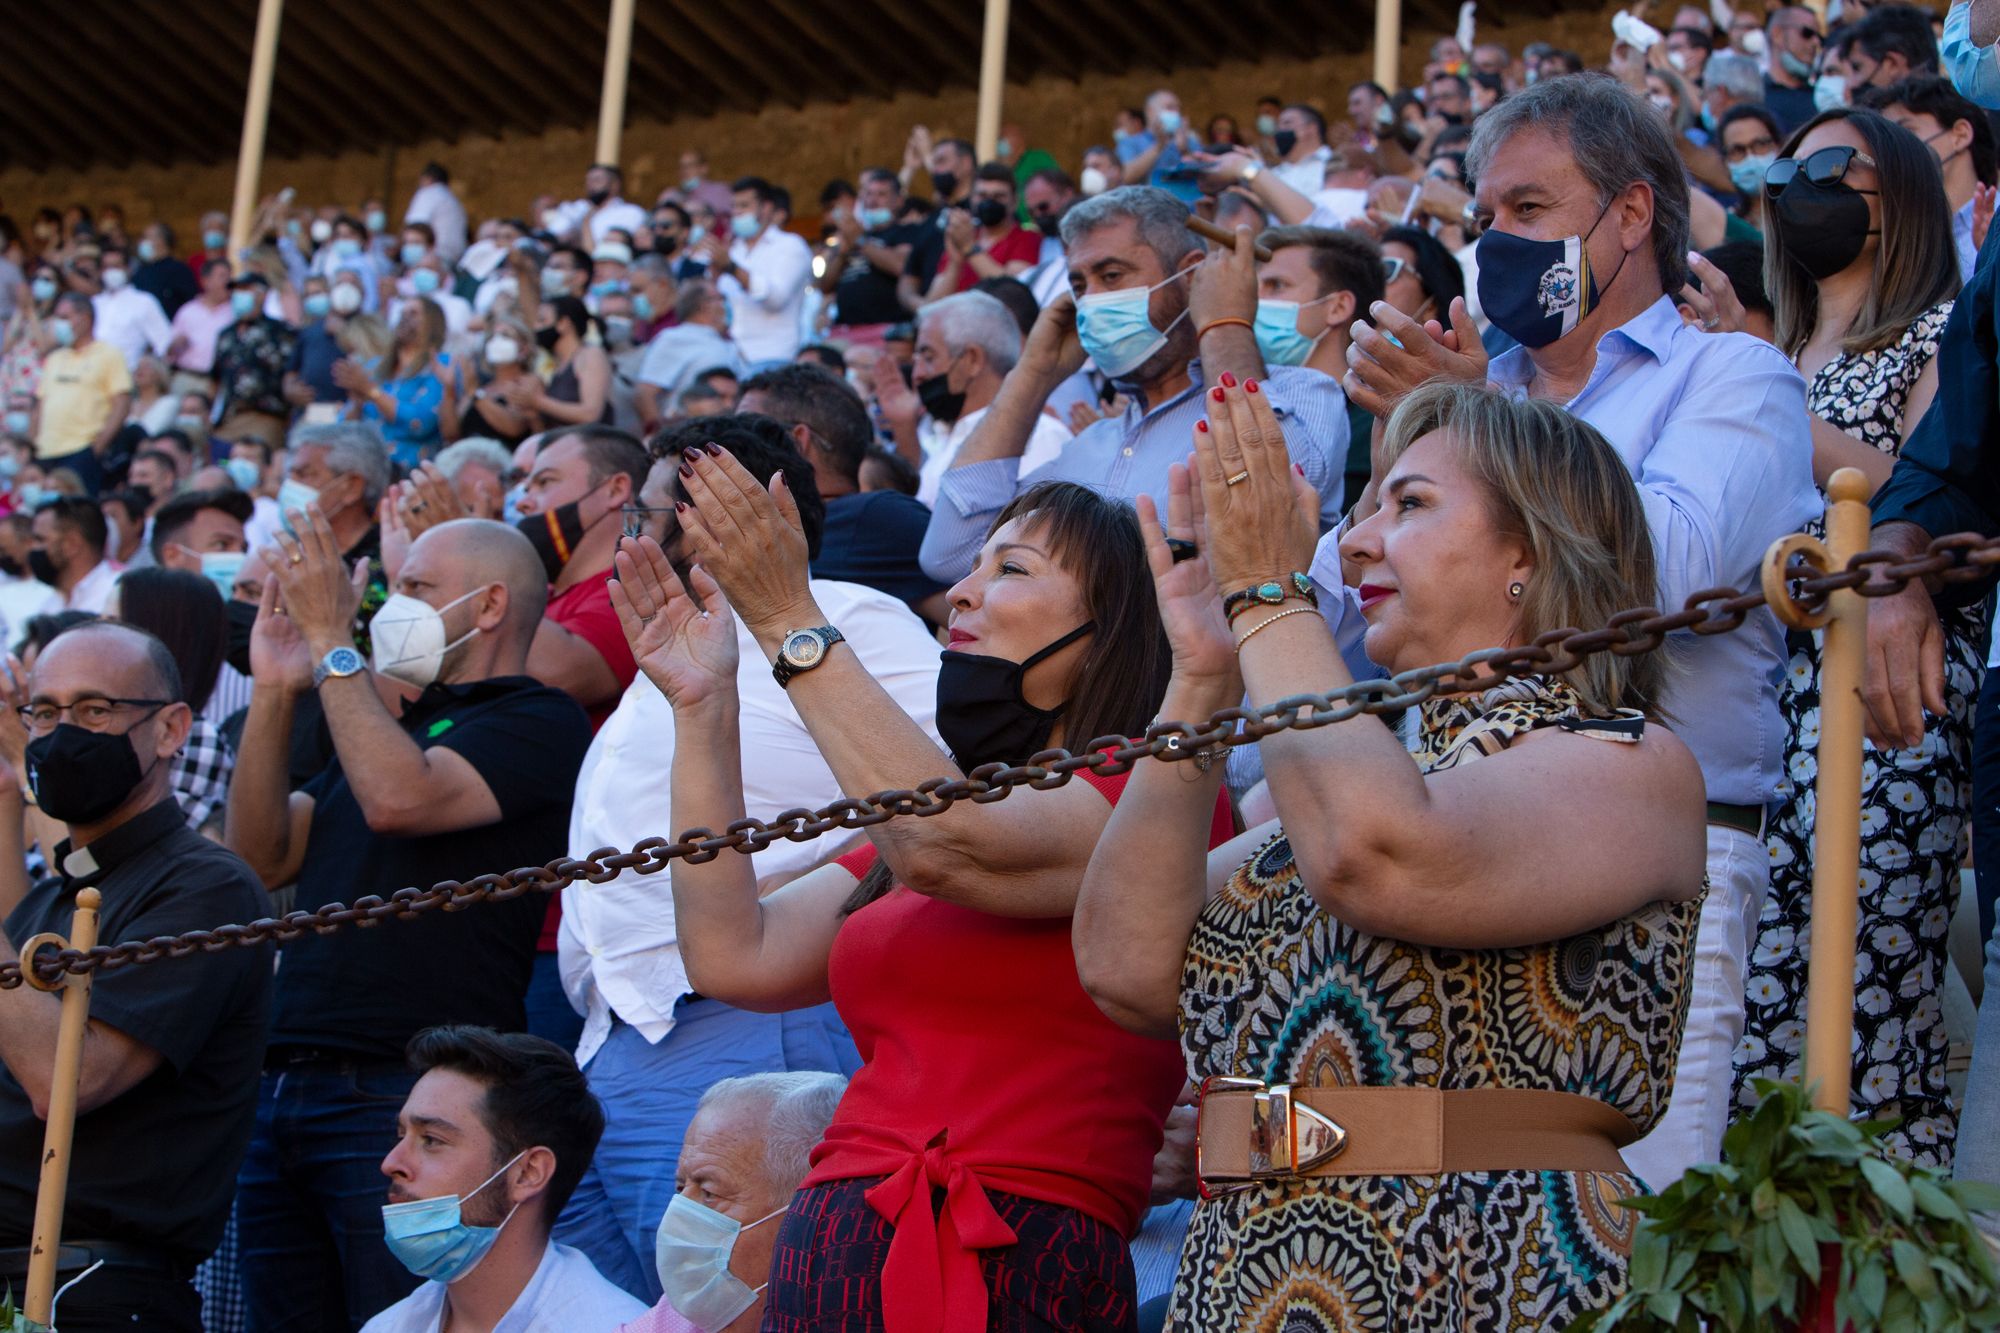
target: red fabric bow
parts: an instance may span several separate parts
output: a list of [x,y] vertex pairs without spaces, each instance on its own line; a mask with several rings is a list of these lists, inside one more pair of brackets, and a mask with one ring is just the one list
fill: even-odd
[[[948,1157],[945,1131],[941,1131],[920,1150],[911,1142],[906,1160],[888,1178],[865,1192],[868,1205],[895,1228],[882,1276],[884,1320],[887,1333],[984,1333],[987,1326],[988,1296],[976,1250],[1015,1244],[1018,1236],[998,1215],[973,1170]],[[941,1206],[933,1213],[932,1191],[939,1186],[946,1192]]]

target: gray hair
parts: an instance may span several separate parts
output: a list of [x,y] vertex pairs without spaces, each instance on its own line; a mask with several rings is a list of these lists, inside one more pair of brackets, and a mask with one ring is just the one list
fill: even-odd
[[326,466],[337,475],[360,475],[364,481],[363,504],[372,511],[390,483],[390,465],[387,445],[375,425],[359,422],[344,422],[335,424],[300,426],[291,432],[286,445],[294,453],[305,447],[322,446],[327,447]]
[[629,271],[635,277],[672,279],[672,261],[656,252],[642,255],[631,263]]
[[1646,100],[1607,74],[1590,73],[1542,81],[1501,101],[1477,119],[1464,166],[1468,179],[1481,179],[1494,153],[1518,131],[1539,130],[1566,144],[1577,166],[1604,205],[1635,182],[1649,186],[1653,199],[1653,251],[1659,279],[1666,292],[1678,292],[1685,281],[1686,255],[1690,245],[1689,198],[1686,171],[1665,122]]
[[794,1192],[810,1170],[809,1155],[830,1124],[848,1083],[842,1075],[822,1072],[771,1072],[719,1080],[708,1088],[697,1104],[695,1116],[727,1101],[755,1100],[767,1108],[763,1135],[766,1171],[776,1194],[787,1196]]
[[1761,103],[1765,95],[1764,77],[1756,59],[1739,53],[1725,51],[1712,54],[1703,68],[1703,90],[1721,88],[1740,102]]
[[1065,249],[1073,250],[1084,236],[1123,217],[1134,220],[1141,238],[1159,259],[1164,273],[1174,273],[1188,254],[1202,250],[1202,243],[1187,226],[1188,207],[1165,190],[1149,186],[1124,186],[1075,204],[1063,217],[1060,230]]
[[703,278],[691,278],[679,285],[675,301],[674,312],[678,320],[685,322],[693,320],[707,304],[715,288],[713,283]]
[[487,437],[470,437],[459,441],[440,451],[432,460],[449,480],[455,481],[464,467],[475,464],[490,469],[503,478],[512,470],[512,453],[498,441]]
[[920,329],[936,326],[948,349],[955,355],[972,345],[982,349],[989,364],[1003,376],[1013,369],[1020,357],[1023,340],[1018,321],[1002,302],[986,292],[970,291],[944,298],[924,307],[918,312],[917,322]]

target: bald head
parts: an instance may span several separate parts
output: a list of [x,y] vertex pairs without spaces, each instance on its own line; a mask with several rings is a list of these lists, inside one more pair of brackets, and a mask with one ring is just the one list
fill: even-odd
[[467,518],[444,523],[424,533],[411,547],[399,578],[399,590],[441,608],[466,594],[497,584],[505,588],[504,611],[487,631],[503,642],[518,644],[524,652],[547,608],[547,573],[529,540],[515,528],[496,521]]
[[148,631],[112,620],[92,620],[61,632],[37,659],[30,688],[40,690],[46,681],[60,685],[61,702],[93,694],[104,698],[145,699],[180,702],[184,697],[179,668],[165,643]]

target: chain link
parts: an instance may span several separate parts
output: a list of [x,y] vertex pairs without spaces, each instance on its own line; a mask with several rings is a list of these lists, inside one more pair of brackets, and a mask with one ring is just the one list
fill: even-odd
[[[1184,761],[1211,747],[1244,745],[1277,731],[1314,729],[1365,714],[1392,714],[1442,695],[1482,690],[1517,675],[1566,672],[1600,651],[1633,656],[1659,649],[1671,633],[1719,634],[1735,630],[1767,600],[1762,592],[1720,586],[1691,594],[1680,611],[1664,614],[1650,607],[1620,611],[1598,630],[1553,629],[1526,646],[1480,650],[1460,659],[1319,693],[1300,693],[1259,708],[1227,707],[1200,724],[1157,721],[1140,740],[1114,736],[1094,739],[1083,753],[1046,749],[1021,765],[987,764],[960,778],[934,778],[917,786],[835,801],[821,809],[794,808],[767,820],[739,819],[718,835],[706,827],[687,830],[676,839],[649,836],[622,853],[612,848],[465,881],[449,881],[258,921],[81,950],[46,950],[30,961],[44,982],[225,949],[296,940],[308,933],[328,934],[350,925],[365,927],[563,888],[578,881],[605,884],[628,870],[655,875],[678,859],[704,864],[726,851],[755,853],[780,840],[805,843],[831,832],[865,829],[894,818],[940,815],[962,799],[983,804],[1003,799],[1019,787],[1052,790],[1086,769],[1104,777],[1123,775],[1141,758]],[[1800,557],[1787,567],[1790,596],[1803,610],[1818,610],[1831,592],[1852,589],[1871,599],[1893,595],[1918,578],[1960,582],[1986,577],[2000,564],[2000,541],[1963,532],[1933,539],[1924,553],[1904,559],[1889,551],[1860,552],[1840,571],[1822,573]],[[0,964],[0,990],[23,985],[23,963]]]

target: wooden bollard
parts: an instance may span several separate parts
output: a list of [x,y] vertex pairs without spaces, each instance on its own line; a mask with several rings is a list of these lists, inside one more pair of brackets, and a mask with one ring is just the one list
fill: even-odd
[[48,933],[28,940],[21,951],[23,978],[38,989],[63,992],[33,1229],[24,1313],[30,1319],[46,1325],[51,1321],[59,1249],[91,987],[92,973],[69,974],[50,984],[37,978],[33,964],[38,949],[46,945],[87,951],[96,946],[101,895],[94,887],[79,891],[69,940]]

